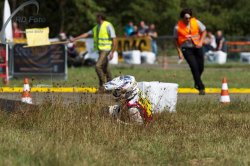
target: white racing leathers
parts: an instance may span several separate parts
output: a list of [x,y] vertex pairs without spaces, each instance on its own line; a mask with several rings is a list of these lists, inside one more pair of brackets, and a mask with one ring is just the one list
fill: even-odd
[[114,105],[109,107],[109,114],[115,118],[120,119],[122,118],[122,111],[127,111],[128,116],[130,121],[135,122],[139,124],[142,124],[148,122],[153,119],[152,118],[152,113],[151,106],[147,99],[143,98],[141,95],[134,77],[133,76],[125,75],[127,76],[123,76],[117,77],[103,85],[106,90],[112,90],[113,92],[113,96],[114,96],[118,99],[119,103],[120,104]]

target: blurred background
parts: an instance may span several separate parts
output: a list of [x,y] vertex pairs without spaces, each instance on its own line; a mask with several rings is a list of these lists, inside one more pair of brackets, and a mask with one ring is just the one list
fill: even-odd
[[[223,0],[219,1],[215,0],[160,0],[156,1],[152,0],[128,0],[124,1],[120,0],[110,0],[106,1],[100,0],[60,0],[48,1],[38,0],[40,7],[39,13],[36,15],[36,9],[33,5],[25,7],[25,10],[19,11],[12,21],[14,21],[21,17],[26,17],[32,15],[43,18],[43,22],[31,22],[27,23],[18,21],[20,29],[23,29],[35,27],[50,27],[50,38],[57,37],[60,32],[64,32],[68,35],[75,36],[87,31],[95,25],[95,14],[98,12],[102,12],[106,14],[108,20],[113,23],[117,34],[117,36],[124,36],[124,28],[129,21],[133,21],[134,25],[138,25],[142,19],[148,25],[152,23],[155,24],[158,34],[157,43],[159,47],[159,54],[162,54],[162,51],[166,50],[166,47],[170,47],[170,55],[174,54],[171,51],[172,43],[171,38],[173,33],[173,29],[179,17],[179,14],[182,8],[189,7],[193,9],[194,16],[201,20],[206,25],[207,29],[214,33],[218,30],[222,30],[228,41],[242,40],[247,41],[249,40],[250,30],[249,28],[250,24],[250,1],[246,0]],[[26,0],[9,0],[11,12]],[[4,1],[0,1],[0,7],[3,11]],[[0,22],[2,25],[2,18],[0,18]]]
[[[67,41],[70,37],[74,37],[90,30],[96,23],[96,14],[100,12],[105,14],[107,18],[114,26],[118,40],[118,46],[117,50],[119,57],[119,65],[124,58],[124,52],[136,50],[143,51],[147,51],[146,56],[149,51],[154,53],[153,60],[150,60],[149,64],[167,64],[173,63],[176,67],[177,52],[173,43],[173,30],[179,18],[179,14],[182,9],[187,7],[193,9],[193,16],[198,18],[215,37],[219,29],[223,36],[225,49],[221,51],[226,54],[212,53],[205,54],[206,62],[217,63],[222,64],[230,62],[246,62],[250,65],[250,1],[246,0],[219,0],[160,0],[156,1],[152,0],[89,0],[58,0],[50,1],[36,0],[39,4],[39,13],[34,5],[30,5],[25,7],[12,18],[13,33],[14,41],[15,46],[9,50],[10,61],[9,59],[10,76],[13,72],[13,66],[18,66],[15,64],[23,64],[21,56],[29,57],[33,60],[38,60],[31,58],[45,55],[49,55],[45,57],[51,57],[56,54],[56,48],[60,47],[56,45],[53,54],[48,48],[43,51],[31,47],[28,55],[23,46],[18,44],[25,44],[26,40],[14,40],[16,39],[25,39],[25,30],[31,28],[49,28],[49,38],[51,42],[56,41]],[[88,57],[94,57],[88,50],[88,46],[91,41],[83,40],[73,44],[66,45],[67,49],[65,52],[61,46],[61,60],[67,55],[67,62],[68,66],[94,65],[96,60],[88,59]],[[135,30],[135,26],[140,29],[142,21],[149,30],[153,23],[154,27],[153,31],[157,33],[157,38],[152,38],[148,32],[144,35],[136,35],[132,36],[128,34],[129,27]],[[8,0],[11,12],[28,0]],[[4,11],[4,3],[6,0],[0,2],[0,9]],[[152,43],[154,41],[157,47],[157,52],[154,52]],[[205,45],[209,45],[210,36],[207,37]],[[0,17],[0,22],[3,26],[3,17]],[[60,70],[57,66],[52,69],[56,71]],[[35,63],[40,66],[41,61]],[[66,67],[65,67],[64,73],[68,72]],[[211,51],[218,51],[216,48]],[[3,51],[5,46],[1,46]],[[16,55],[20,58],[15,59]],[[138,64],[143,63],[139,60]],[[46,65],[43,66],[47,70]],[[133,57],[133,55],[128,56]]]

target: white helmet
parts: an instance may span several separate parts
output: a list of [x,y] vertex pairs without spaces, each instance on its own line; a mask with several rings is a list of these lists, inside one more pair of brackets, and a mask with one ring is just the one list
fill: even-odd
[[134,77],[129,75],[124,75],[126,76],[121,76],[117,77],[110,81],[104,84],[104,88],[107,90],[114,90],[113,95],[116,97],[120,97],[128,99],[130,99],[135,96],[138,92],[137,83]]

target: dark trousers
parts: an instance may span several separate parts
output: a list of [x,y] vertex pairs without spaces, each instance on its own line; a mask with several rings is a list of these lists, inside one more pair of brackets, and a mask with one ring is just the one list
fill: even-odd
[[97,62],[95,66],[96,71],[99,81],[99,86],[102,87],[105,82],[106,84],[106,82],[111,80],[112,78],[111,72],[108,65],[109,61],[108,60],[108,56],[110,52],[111,51],[99,51],[99,57]]
[[182,52],[186,60],[190,67],[193,77],[195,84],[195,88],[199,90],[204,90],[205,88],[205,87],[201,79],[201,76],[203,72],[204,68],[204,59],[203,52],[202,48],[182,48]]

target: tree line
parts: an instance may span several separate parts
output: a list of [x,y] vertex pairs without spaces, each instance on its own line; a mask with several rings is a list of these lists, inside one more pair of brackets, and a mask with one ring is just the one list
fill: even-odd
[[[52,1],[38,0],[40,7],[39,13],[37,15],[35,6],[29,6],[25,8],[15,16],[14,20],[21,17],[26,17],[35,16],[44,20],[43,22],[23,22],[19,21],[19,24],[22,29],[34,27],[41,27],[50,26],[50,37],[54,37],[62,31],[74,36],[87,31],[95,25],[95,14],[99,12],[105,13],[108,20],[112,22],[119,37],[124,35],[124,26],[130,20],[137,24],[143,19],[146,23],[154,23],[160,36],[173,34],[173,28],[179,18],[179,14],[182,9],[188,7],[193,9],[194,16],[196,17],[204,23],[208,29],[214,32],[219,29],[223,30],[226,35],[233,36],[245,36],[250,35],[250,1],[248,0],[198,0],[119,0],[54,0]],[[19,5],[28,0],[9,0],[12,11],[19,6]],[[0,6],[3,12],[4,1],[0,1]],[[1,25],[2,23],[2,16],[1,18]]]

